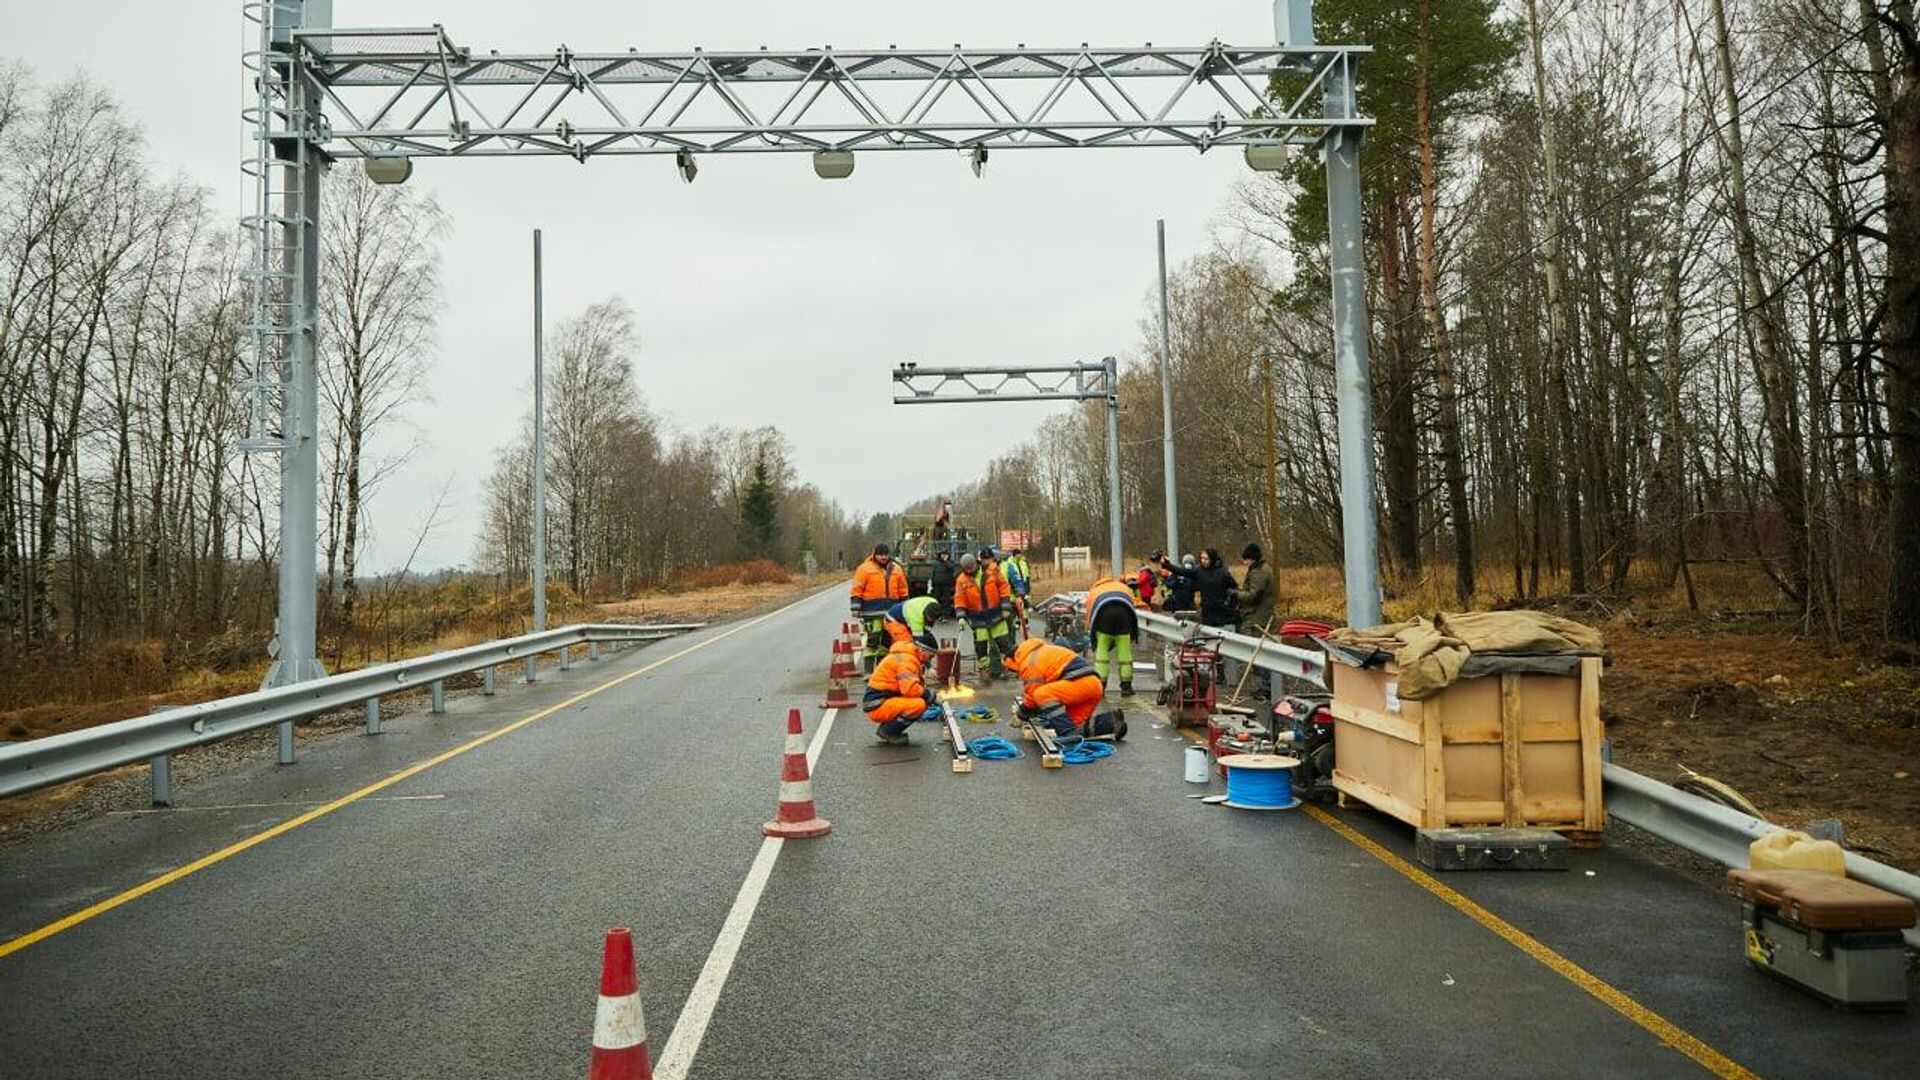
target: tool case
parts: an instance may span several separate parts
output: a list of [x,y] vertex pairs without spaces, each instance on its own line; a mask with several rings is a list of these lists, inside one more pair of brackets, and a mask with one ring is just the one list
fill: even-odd
[[1852,1011],[1901,1011],[1907,1006],[1907,988],[1902,931],[1915,925],[1915,908],[1911,900],[1866,884],[1817,871],[1732,869],[1728,874],[1729,887],[1743,900],[1744,954],[1753,967],[1795,985],[1840,1008]]
[[1556,831],[1544,829],[1488,827],[1420,829],[1416,835],[1416,857],[1421,864],[1433,870],[1564,870],[1568,868],[1569,839]]

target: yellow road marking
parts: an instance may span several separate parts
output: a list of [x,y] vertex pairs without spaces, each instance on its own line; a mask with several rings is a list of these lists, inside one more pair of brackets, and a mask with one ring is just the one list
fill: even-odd
[[815,598],[815,594],[733,627],[636,670],[614,678],[549,707],[495,729],[348,794],[275,825],[44,926],[0,944],[0,958],[4,958],[281,835],[326,816],[461,755],[758,624]]
[[[1317,806],[1305,806],[1307,814],[1365,852],[1511,944],[1635,1024],[1682,1053],[1708,1071],[1726,1080],[1759,1080],[1758,1076],[1644,1005],[1449,886],[1441,882]],[[1204,739],[1181,727],[1180,734],[1197,743]]]

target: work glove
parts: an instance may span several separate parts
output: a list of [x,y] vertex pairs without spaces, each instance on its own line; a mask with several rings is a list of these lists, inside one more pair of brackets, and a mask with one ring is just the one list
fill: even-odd
[[1039,714],[1039,709],[1029,706],[1026,702],[1022,701],[1015,705],[1015,712],[1018,719],[1024,721],[1032,719]]

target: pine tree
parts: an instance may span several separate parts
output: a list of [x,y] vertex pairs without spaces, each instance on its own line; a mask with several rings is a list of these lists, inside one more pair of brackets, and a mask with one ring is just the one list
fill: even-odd
[[743,555],[752,558],[775,558],[779,534],[777,494],[772,483],[765,456],[756,457],[751,478],[742,495],[741,506],[740,538]]

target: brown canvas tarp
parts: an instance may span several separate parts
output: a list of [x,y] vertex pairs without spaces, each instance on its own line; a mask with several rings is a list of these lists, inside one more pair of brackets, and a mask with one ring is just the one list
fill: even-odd
[[[1525,658],[1595,656],[1604,652],[1604,638],[1595,628],[1541,611],[1443,613],[1399,623],[1360,629],[1342,628],[1328,636],[1329,652],[1348,663],[1363,667],[1372,660],[1390,658],[1398,671],[1398,694],[1405,699],[1419,700],[1436,694],[1460,678],[1501,669],[1530,668]],[[1497,657],[1511,661],[1504,664],[1475,664]]]

